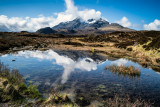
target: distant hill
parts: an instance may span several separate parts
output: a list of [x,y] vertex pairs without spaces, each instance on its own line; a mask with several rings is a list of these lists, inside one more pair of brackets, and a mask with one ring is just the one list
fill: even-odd
[[54,34],[58,32],[49,27],[45,27],[47,28],[42,28],[37,31],[37,33],[44,34]]
[[94,34],[92,33],[97,34],[101,34],[113,32],[118,31],[122,31],[127,32],[134,31],[134,30],[124,27],[116,23],[111,23],[111,24],[107,21],[106,20],[101,18],[97,20],[95,19],[90,19],[87,21],[85,21],[79,18],[77,18],[72,21],[67,22],[63,22],[51,28],[49,27],[43,28],[38,30],[36,33],[45,34],[58,34],[75,35],[81,35]]

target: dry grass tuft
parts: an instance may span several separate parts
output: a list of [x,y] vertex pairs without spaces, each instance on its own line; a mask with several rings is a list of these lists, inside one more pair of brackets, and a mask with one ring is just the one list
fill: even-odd
[[145,101],[140,99],[135,99],[137,100],[133,101],[128,97],[124,98],[117,97],[119,96],[115,95],[114,98],[110,98],[105,101],[104,102],[105,106],[108,107],[152,107],[152,105],[150,103],[146,102]]
[[139,77],[141,74],[140,70],[134,67],[135,66],[131,66],[119,65],[121,66],[116,65],[112,65],[110,66],[106,66],[105,69],[117,74],[125,76],[129,75],[127,76],[132,77]]

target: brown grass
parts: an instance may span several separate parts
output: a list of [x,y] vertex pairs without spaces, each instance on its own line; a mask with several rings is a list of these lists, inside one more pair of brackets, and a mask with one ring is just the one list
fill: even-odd
[[121,98],[116,95],[115,96],[114,98],[110,98],[105,101],[104,102],[105,106],[108,107],[152,107],[152,105],[150,103],[146,102],[145,101],[140,99],[136,99],[133,101],[128,97],[124,98]]
[[128,66],[122,65],[118,66],[116,65],[112,65],[110,66],[106,66],[105,68],[106,70],[110,70],[111,72],[116,73],[120,75],[126,76],[127,75],[131,77],[139,77],[141,74],[140,70],[136,68],[133,66]]
[[[0,32],[0,51],[1,53],[5,53],[14,51],[18,51],[22,49],[22,47],[24,51],[28,45],[33,47],[31,49],[35,50],[40,49],[38,50],[45,49],[66,50],[75,50],[92,51],[93,47],[95,53],[101,53],[110,57],[121,58],[127,58],[131,60],[133,60],[146,67],[149,67],[155,70],[160,72],[160,46],[159,44],[160,32],[156,31],[136,31],[134,32],[116,32],[108,34],[100,35],[91,35],[86,37],[82,36],[77,36],[55,35],[49,34],[47,35],[43,34],[39,34],[24,32],[17,33],[9,32]],[[14,47],[19,47],[15,50]]]

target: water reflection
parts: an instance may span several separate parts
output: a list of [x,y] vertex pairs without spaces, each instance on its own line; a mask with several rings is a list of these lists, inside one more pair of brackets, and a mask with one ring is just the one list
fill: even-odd
[[[62,76],[61,84],[62,82],[62,84],[66,83],[66,82],[68,79],[70,75],[74,70],[75,72],[75,69],[78,69],[82,71],[87,71],[96,70],[97,68],[97,63],[95,62],[90,58],[79,58],[78,61],[75,61],[70,58],[67,56],[62,56],[58,54],[52,50],[47,50],[49,51],[43,51],[45,52],[39,51],[21,51],[16,54],[12,55],[14,56],[18,56],[17,57],[21,56],[22,57],[29,58],[33,57],[34,58],[38,58],[40,60],[45,60],[43,59],[52,60],[54,61],[51,63],[56,64],[62,66],[64,69]],[[7,57],[7,55],[3,55],[5,56],[1,56],[3,57]],[[48,84],[50,83],[45,83]]]
[[[121,96],[126,96],[126,94],[131,96],[139,98],[139,96],[144,99],[148,99],[153,102],[155,102],[160,105],[159,103],[160,95],[160,75],[152,70],[148,68],[144,68],[139,64],[123,58],[115,60],[101,60],[98,56],[94,57],[88,56],[83,57],[79,56],[80,52],[73,52],[65,54],[63,50],[62,54],[58,53],[52,50],[46,51],[21,51],[17,53],[0,56],[0,60],[6,65],[7,65],[11,68],[18,69],[20,73],[24,75],[27,81],[31,81],[37,84],[39,88],[42,93],[47,93],[47,89],[55,87],[61,91],[65,91],[72,94],[72,96],[80,97],[84,97],[89,99],[93,101],[97,99],[101,101],[114,96],[115,93]],[[120,76],[111,72],[107,72],[103,69],[107,66],[111,66],[114,65],[120,66],[121,65],[129,66],[133,66],[141,71],[139,78],[132,79],[127,75],[124,77]],[[16,60],[13,63],[12,60],[14,59]]]
[[[104,66],[103,68],[105,68],[105,66],[110,66],[115,65],[119,66],[122,65],[127,65],[125,66],[131,65],[137,68],[138,68],[142,67],[138,64],[123,58],[116,60],[112,61],[108,60],[104,61],[97,60],[99,61],[94,61],[92,58],[86,57],[83,58],[81,57],[76,58],[77,60],[71,58],[69,58],[73,56],[73,53],[69,54],[68,53],[66,54],[70,56],[62,55],[61,55],[56,52],[52,50],[42,51],[38,51],[39,50],[35,51],[20,51],[17,53],[13,54],[9,55],[11,54],[2,55],[1,57],[3,58],[11,56],[16,58],[14,60],[19,57],[28,58],[26,59],[35,58],[39,60],[39,61],[46,60],[47,60],[51,61],[53,65],[57,65],[55,66],[53,67],[57,69],[60,69],[61,71],[61,67],[57,67],[58,64],[58,66],[62,66],[63,68],[63,73],[61,77],[61,81],[62,84],[66,83],[70,76],[72,72],[81,71],[88,71],[88,72],[97,70],[97,66]],[[57,78],[57,82],[56,80],[55,83],[52,83],[52,86],[57,84],[60,79],[60,78]],[[50,81],[47,80],[45,83],[45,85],[51,85]],[[35,76],[33,80],[37,80],[41,77],[39,76]],[[44,64],[43,63],[40,68],[44,68],[42,66],[48,66]],[[32,69],[34,69],[34,66],[32,65],[33,66]],[[97,55],[96,58],[98,58]],[[38,81],[37,84],[39,84]],[[27,77],[29,76],[28,74]],[[26,63],[28,63],[27,61]],[[34,63],[33,61],[32,63]],[[38,62],[40,63],[42,62]],[[110,71],[112,71],[111,69]],[[130,76],[132,76],[131,74]],[[25,64],[24,65],[25,67]],[[45,70],[44,71],[45,73]]]
[[128,60],[121,58],[123,59],[119,59],[117,60],[112,62],[111,64],[114,65],[118,65],[118,66],[122,65],[126,65],[128,61]]

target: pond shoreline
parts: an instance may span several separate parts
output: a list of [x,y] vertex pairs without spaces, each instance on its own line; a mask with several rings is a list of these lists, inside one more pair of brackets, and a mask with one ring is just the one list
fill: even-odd
[[[131,60],[137,62],[142,65],[142,66],[151,68],[158,72],[160,72],[160,49],[159,45],[156,45],[159,41],[156,40],[160,38],[159,36],[160,32],[156,31],[139,31],[135,32],[117,32],[109,34],[102,35],[74,36],[58,35],[51,35],[39,34],[24,32],[17,33],[7,32],[0,32],[0,53],[4,54],[6,53],[10,53],[23,50],[40,50],[42,51],[50,49],[55,50],[63,50],[84,51],[92,53],[98,53],[104,56],[116,58],[126,58]],[[8,39],[11,38],[13,39]]]
[[[41,51],[51,50],[58,51],[72,51],[87,52],[87,53],[100,55],[106,58],[106,59],[115,60],[119,58],[125,58],[131,60],[135,62],[137,62],[144,67],[148,68],[148,67],[153,69],[154,70],[158,72],[160,72],[160,65],[156,64],[154,64],[153,65],[152,60],[145,61],[145,59],[144,59],[139,56],[134,56],[135,53],[137,54],[141,54],[144,55],[141,52],[137,53],[139,52],[130,52],[124,49],[121,49],[113,47],[103,47],[105,48],[99,47],[92,47],[85,45],[84,47],[80,46],[70,45],[65,45],[61,44],[59,45],[55,45],[51,47],[41,48],[35,48],[32,46],[26,46],[22,48],[15,48],[1,52],[0,55],[6,54],[9,53],[15,53],[19,51],[23,51],[27,50],[34,51],[38,50]],[[94,52],[91,51],[95,50],[94,51]],[[111,48],[113,49],[110,49]]]

